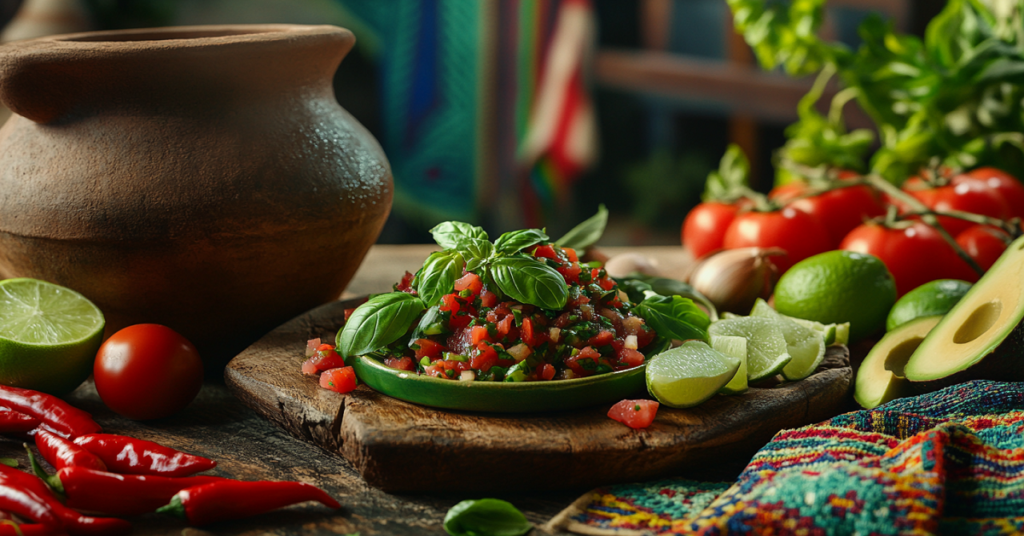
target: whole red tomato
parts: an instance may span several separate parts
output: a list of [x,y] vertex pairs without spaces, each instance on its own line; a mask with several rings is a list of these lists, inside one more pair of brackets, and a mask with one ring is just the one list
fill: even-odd
[[970,177],[981,181],[990,188],[998,192],[1006,203],[1010,217],[1020,217],[1024,220],[1024,184],[1009,174],[998,169],[990,167],[980,167],[965,174]]
[[1004,231],[995,227],[984,225],[974,225],[956,236],[956,241],[975,262],[984,270],[988,270],[1005,250],[1010,240],[1010,236]]
[[959,279],[974,282],[979,277],[942,237],[937,231],[923,222],[914,221],[898,228],[889,228],[881,224],[866,223],[851,231],[841,243],[840,249],[875,255],[884,262],[895,280],[899,297],[926,282],[938,279]]
[[[929,208],[939,211],[955,210],[984,215],[1002,219],[1008,217],[1009,212],[1007,203],[998,191],[991,188],[985,182],[966,175],[957,175],[946,186],[930,187],[918,178],[910,178],[902,188]],[[954,237],[974,224],[965,220],[949,217],[939,217],[939,223]]]
[[124,328],[107,339],[99,349],[94,365],[94,377],[97,391],[105,404],[113,411],[133,420],[147,420],[170,416],[188,405],[200,391],[203,379],[203,366],[198,353],[192,343],[170,328],[155,324],[139,324]]
[[780,275],[796,262],[831,249],[831,241],[825,229],[814,216],[791,207],[785,207],[779,211],[763,212],[754,211],[739,214],[728,228],[722,245],[728,249],[746,247],[779,247],[787,252],[787,256],[773,258]]
[[815,216],[824,225],[831,241],[831,248],[836,248],[848,233],[867,219],[883,215],[886,211],[885,207],[877,193],[867,185],[858,185],[834,189],[815,196],[796,199],[810,188],[806,183],[793,182],[776,188],[769,194],[769,198],[781,201],[795,199],[788,205]]
[[737,204],[729,204],[716,201],[707,201],[699,204],[690,211],[683,223],[681,235],[683,245],[688,248],[696,259],[712,251],[722,248],[723,240],[726,230],[735,217],[740,208]]

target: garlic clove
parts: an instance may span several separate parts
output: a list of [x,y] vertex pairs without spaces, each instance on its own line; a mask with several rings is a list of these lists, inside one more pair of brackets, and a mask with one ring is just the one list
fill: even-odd
[[660,275],[656,261],[638,253],[628,252],[613,256],[605,263],[604,267],[609,276],[618,278],[625,277],[635,272],[647,275],[656,276]]
[[745,315],[749,313],[757,298],[770,298],[778,277],[778,271],[770,257],[787,254],[781,248],[761,248],[751,247],[725,250],[707,257],[696,266],[690,278],[690,284],[699,292],[708,298],[720,310]]

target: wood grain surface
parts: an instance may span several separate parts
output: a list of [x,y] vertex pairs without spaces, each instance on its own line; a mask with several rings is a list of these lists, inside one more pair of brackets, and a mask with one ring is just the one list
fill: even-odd
[[692,474],[708,466],[735,467],[744,463],[779,430],[813,423],[837,414],[846,407],[852,376],[845,347],[831,347],[827,365],[806,380],[764,388],[753,388],[741,396],[717,396],[696,408],[685,410],[662,407],[654,424],[645,430],[632,430],[606,417],[609,405],[575,411],[541,414],[500,415],[439,410],[407,403],[378,393],[363,385],[345,396],[320,388],[316,379],[300,373],[306,339],[318,337],[331,341],[342,322],[344,310],[359,302],[342,300],[314,309],[271,332],[229,363],[224,375],[228,388],[245,404],[295,436],[344,456],[370,485],[391,492],[553,490],[594,486],[674,474]]

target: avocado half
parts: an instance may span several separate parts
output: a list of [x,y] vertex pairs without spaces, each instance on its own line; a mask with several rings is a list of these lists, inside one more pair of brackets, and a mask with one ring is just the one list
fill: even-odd
[[935,315],[915,319],[903,324],[888,332],[869,352],[859,367],[855,383],[854,399],[864,408],[872,409],[888,401],[912,395],[918,392],[905,377],[904,369],[909,358],[929,333],[942,319],[942,315]]
[[986,379],[1000,381],[1018,381],[1024,379],[1024,281],[1024,236],[1013,241],[1000,258],[940,321],[909,358],[904,369],[905,377],[913,382],[926,382],[940,380],[942,385],[949,385],[973,379]]

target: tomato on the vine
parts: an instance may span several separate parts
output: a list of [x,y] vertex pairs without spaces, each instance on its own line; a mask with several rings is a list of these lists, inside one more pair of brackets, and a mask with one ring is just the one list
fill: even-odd
[[1006,203],[1009,217],[1024,217],[1024,184],[1011,175],[1001,170],[990,167],[980,167],[965,174],[970,177],[981,181],[991,189],[996,190]]
[[814,196],[798,198],[812,187],[806,183],[792,182],[772,190],[769,194],[770,199],[781,201],[793,200],[788,205],[815,216],[826,227],[833,248],[837,247],[846,235],[853,229],[862,224],[865,220],[886,214],[885,206],[873,188],[866,185],[857,185],[833,189]]
[[203,366],[198,353],[192,343],[168,327],[155,324],[139,324],[127,327],[113,334],[99,349],[94,364],[94,378],[97,391],[104,403],[113,411],[133,420],[147,420],[170,416],[187,406],[198,394],[203,382]]
[[699,204],[691,210],[684,220],[681,235],[683,245],[687,247],[696,259],[712,251],[722,248],[724,236],[728,227],[735,217],[740,209],[739,204],[734,203],[730,204],[716,201],[708,201]]
[[806,258],[832,249],[831,241],[826,231],[816,217],[791,207],[785,207],[777,211],[763,212],[753,211],[739,214],[726,231],[723,246],[727,249],[746,247],[779,247],[787,252],[786,256],[773,259],[781,275],[792,265]]
[[956,236],[956,241],[973,260],[984,270],[988,270],[1005,250],[1011,238],[1005,231],[991,226],[978,224],[969,228]]
[[841,243],[840,249],[874,255],[883,261],[895,280],[899,297],[926,282],[938,279],[959,279],[974,282],[980,277],[955,251],[934,228],[921,221],[913,221],[896,228],[891,228],[881,224],[866,223],[851,231]]
[[[998,191],[989,187],[986,182],[967,175],[959,175],[950,179],[949,183],[942,186],[932,187],[922,180],[915,177],[908,180],[903,186],[903,190],[920,201],[929,208],[938,211],[954,210],[989,216],[1000,219],[1008,218],[1009,212],[1007,203]],[[939,216],[939,223],[954,237],[974,224],[968,221],[951,217]]]

